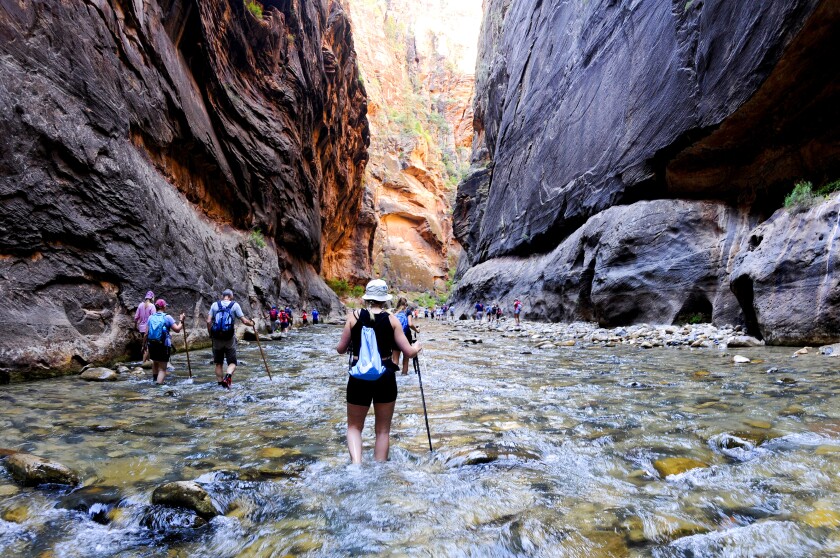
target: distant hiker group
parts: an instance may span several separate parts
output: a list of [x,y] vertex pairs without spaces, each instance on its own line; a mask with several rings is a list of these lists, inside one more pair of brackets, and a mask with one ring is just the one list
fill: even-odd
[[[489,323],[490,322],[501,320],[503,316],[503,310],[501,305],[497,303],[486,306],[480,301],[475,302],[475,311],[473,315],[473,320],[482,321],[485,317]],[[522,306],[521,302],[518,298],[514,300],[513,309],[513,314],[516,325],[520,325],[520,317]]]
[[[142,361],[151,360],[153,379],[158,385],[163,385],[169,368],[168,364],[172,350],[171,332],[184,332],[184,313],[180,313],[178,321],[166,312],[167,304],[161,297],[154,302],[155,294],[149,290],[136,310],[134,319],[138,331],[143,334],[142,349]],[[239,319],[244,325],[252,327],[259,343],[255,322],[245,316],[231,289],[225,289],[222,294],[222,298],[212,303],[206,318],[206,327],[212,342],[213,361],[218,385],[230,389],[237,365],[237,341],[235,333],[235,322]],[[280,311],[275,304],[269,311],[269,330],[273,332],[279,328],[281,332],[290,328],[294,321],[291,307],[287,306]],[[312,324],[318,324],[320,315],[317,309],[311,311]],[[309,323],[307,312],[303,311],[300,322],[305,325]],[[186,333],[183,341],[187,349]],[[270,374],[266,363],[266,371]]]

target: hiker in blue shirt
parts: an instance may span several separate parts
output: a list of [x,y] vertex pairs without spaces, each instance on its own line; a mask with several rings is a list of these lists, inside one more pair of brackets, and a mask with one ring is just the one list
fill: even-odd
[[153,378],[159,386],[164,384],[171,351],[171,340],[170,331],[182,332],[185,314],[181,313],[177,324],[172,316],[164,312],[167,306],[165,299],[158,299],[155,303],[156,312],[149,317],[147,323],[147,336],[149,357],[152,361],[152,368]]
[[317,309],[313,308],[311,312],[312,319],[312,323],[316,326],[319,322],[319,313]]

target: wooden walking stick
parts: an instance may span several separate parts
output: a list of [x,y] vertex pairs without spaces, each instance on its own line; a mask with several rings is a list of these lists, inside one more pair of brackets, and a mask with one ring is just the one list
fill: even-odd
[[267,373],[269,377],[270,381],[273,381],[269,369],[259,338],[259,336],[256,325],[255,323],[253,327],[254,330],[256,341],[258,345]]
[[187,325],[183,324],[183,333],[185,346],[185,350],[187,359],[188,370],[189,374],[189,378],[192,379],[191,365],[189,351],[188,347],[187,336],[186,326]]

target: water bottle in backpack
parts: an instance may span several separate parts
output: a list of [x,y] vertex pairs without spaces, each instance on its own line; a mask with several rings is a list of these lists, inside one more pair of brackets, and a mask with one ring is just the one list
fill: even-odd
[[228,305],[224,306],[221,301],[217,301],[217,310],[211,328],[210,334],[213,339],[222,340],[228,340],[233,338],[234,332],[234,317],[232,312],[235,302],[229,301]]

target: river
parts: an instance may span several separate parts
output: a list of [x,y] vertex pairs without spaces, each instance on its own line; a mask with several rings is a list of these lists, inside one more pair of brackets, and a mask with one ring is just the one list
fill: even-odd
[[[470,326],[421,322],[425,347],[421,364],[435,452],[429,453],[416,374],[398,377],[400,393],[393,426],[390,462],[372,464],[372,416],[365,430],[365,464],[351,467],[344,447],[346,362],[333,352],[341,329],[334,325],[311,326],[280,341],[263,343],[274,380],[268,380],[255,344],[240,347],[241,365],[230,392],[216,386],[208,349],[191,352],[195,382],[185,381],[185,355],[174,356],[175,378],[162,389],[137,374],[113,383],[88,383],[73,377],[4,386],[0,392],[0,446],[30,452],[73,467],[106,503],[88,512],[74,510],[68,490],[19,488],[0,467],[0,515],[13,521],[0,520],[0,552],[7,556],[69,557],[126,556],[428,556],[701,557],[724,556],[801,557],[840,556],[840,420],[838,360],[813,354],[791,359],[792,348],[761,347],[737,351],[762,363],[737,366],[715,349],[593,347],[534,349],[527,333],[481,331],[482,344],[464,343],[478,334]],[[197,479],[226,513],[195,529],[191,514],[150,505],[151,492],[162,482]],[[656,472],[654,462],[669,457],[690,457],[709,465],[664,478]]]

